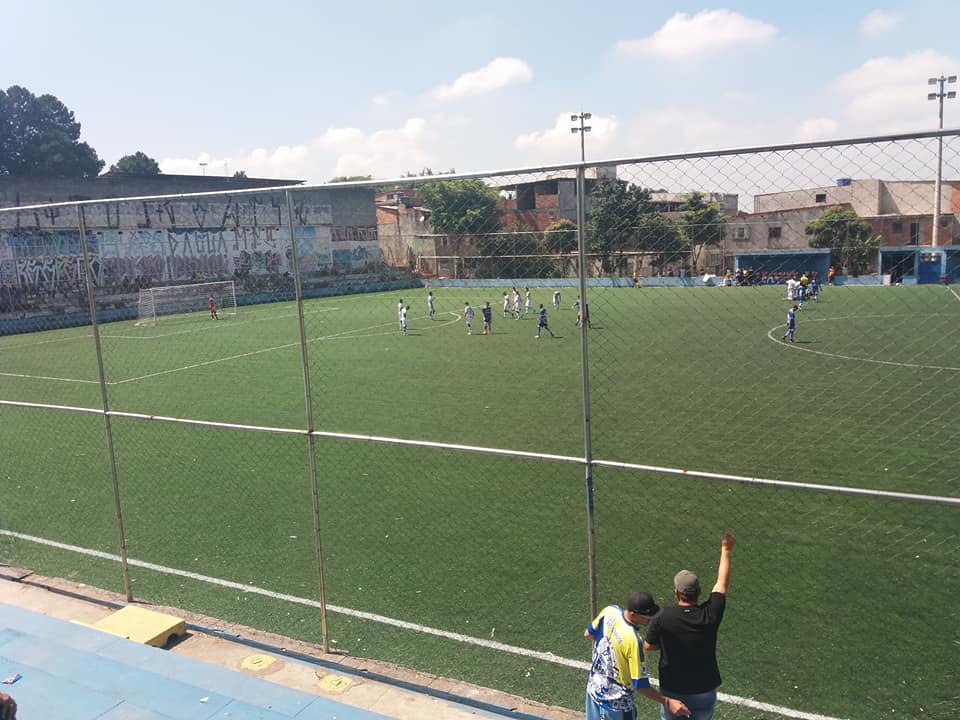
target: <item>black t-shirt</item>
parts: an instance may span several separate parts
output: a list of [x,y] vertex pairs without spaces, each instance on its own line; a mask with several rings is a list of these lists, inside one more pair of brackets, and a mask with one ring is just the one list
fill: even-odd
[[659,646],[659,680],[662,689],[679,693],[696,693],[707,692],[718,687],[722,683],[716,659],[716,643],[718,630],[725,608],[725,594],[713,592],[707,601],[697,606],[665,606],[658,615],[654,617],[647,629],[645,640],[652,645]]

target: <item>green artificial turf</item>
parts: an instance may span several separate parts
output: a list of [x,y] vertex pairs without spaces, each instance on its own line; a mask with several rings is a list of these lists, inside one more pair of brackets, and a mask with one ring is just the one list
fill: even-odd
[[[944,287],[835,287],[798,313],[796,344],[780,343],[787,303],[780,288],[591,288],[588,345],[592,456],[598,460],[783,481],[959,497],[960,300]],[[599,604],[622,601],[629,589],[648,589],[666,603],[676,569],[695,569],[709,588],[715,576],[720,534],[729,529],[738,535],[729,605],[719,641],[724,692],[804,712],[850,718],[958,716],[959,624],[951,604],[960,592],[960,510],[953,506],[826,493],[624,468],[593,468]],[[590,648],[580,634],[590,618],[584,466],[555,460],[485,455],[460,448],[393,445],[352,438],[320,437],[315,440],[320,532],[328,604],[585,662]],[[533,288],[534,303],[545,302],[556,338],[537,338],[534,318],[502,319],[502,288],[434,288],[438,317],[426,318],[426,290],[337,297],[304,302],[314,426],[317,430],[583,457],[584,433],[580,340],[572,307],[576,288],[565,287],[560,311],[549,305],[553,289]],[[111,421],[128,553],[134,559],[315,601],[318,595],[308,443],[305,436],[178,424],[114,416]],[[109,405],[114,411],[281,428],[306,428],[302,364],[295,304],[250,306],[218,322],[201,313],[142,328],[129,322],[101,325]],[[116,554],[117,532],[102,415],[0,406],[1,528]],[[330,611],[331,646],[575,708],[581,707],[585,671]],[[0,399],[100,408],[96,358],[89,327],[0,338]],[[134,594],[308,640],[320,639],[317,609],[135,566],[131,568]],[[0,536],[0,559],[118,590],[119,568],[107,561]],[[722,704],[723,718],[773,717],[771,712]],[[399,333],[395,305],[402,296],[411,306],[408,336]],[[493,305],[493,335],[480,335],[480,305]],[[470,337],[461,318],[465,300],[478,310]],[[641,713],[657,710],[641,698]]]

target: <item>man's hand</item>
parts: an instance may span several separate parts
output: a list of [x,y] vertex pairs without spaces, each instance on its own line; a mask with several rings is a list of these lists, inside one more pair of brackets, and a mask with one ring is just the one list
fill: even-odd
[[728,550],[732,550],[736,544],[736,539],[732,533],[726,531],[721,539],[721,544],[722,548]]
[[689,709],[682,701],[671,698],[665,698],[665,707],[674,715],[688,717],[691,713]]

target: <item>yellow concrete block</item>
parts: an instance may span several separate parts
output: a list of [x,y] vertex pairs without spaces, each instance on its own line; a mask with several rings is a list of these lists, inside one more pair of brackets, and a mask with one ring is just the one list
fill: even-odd
[[128,606],[91,625],[98,630],[156,647],[163,647],[171,637],[185,633],[185,620],[136,606]]

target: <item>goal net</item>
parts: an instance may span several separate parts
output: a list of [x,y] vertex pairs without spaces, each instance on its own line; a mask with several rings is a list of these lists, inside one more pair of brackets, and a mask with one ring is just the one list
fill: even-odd
[[137,325],[156,325],[162,315],[166,318],[177,316],[188,316],[193,313],[204,312],[209,313],[209,302],[212,297],[218,316],[236,315],[237,309],[235,284],[233,280],[227,281],[168,286],[143,289],[139,291],[139,308]]

